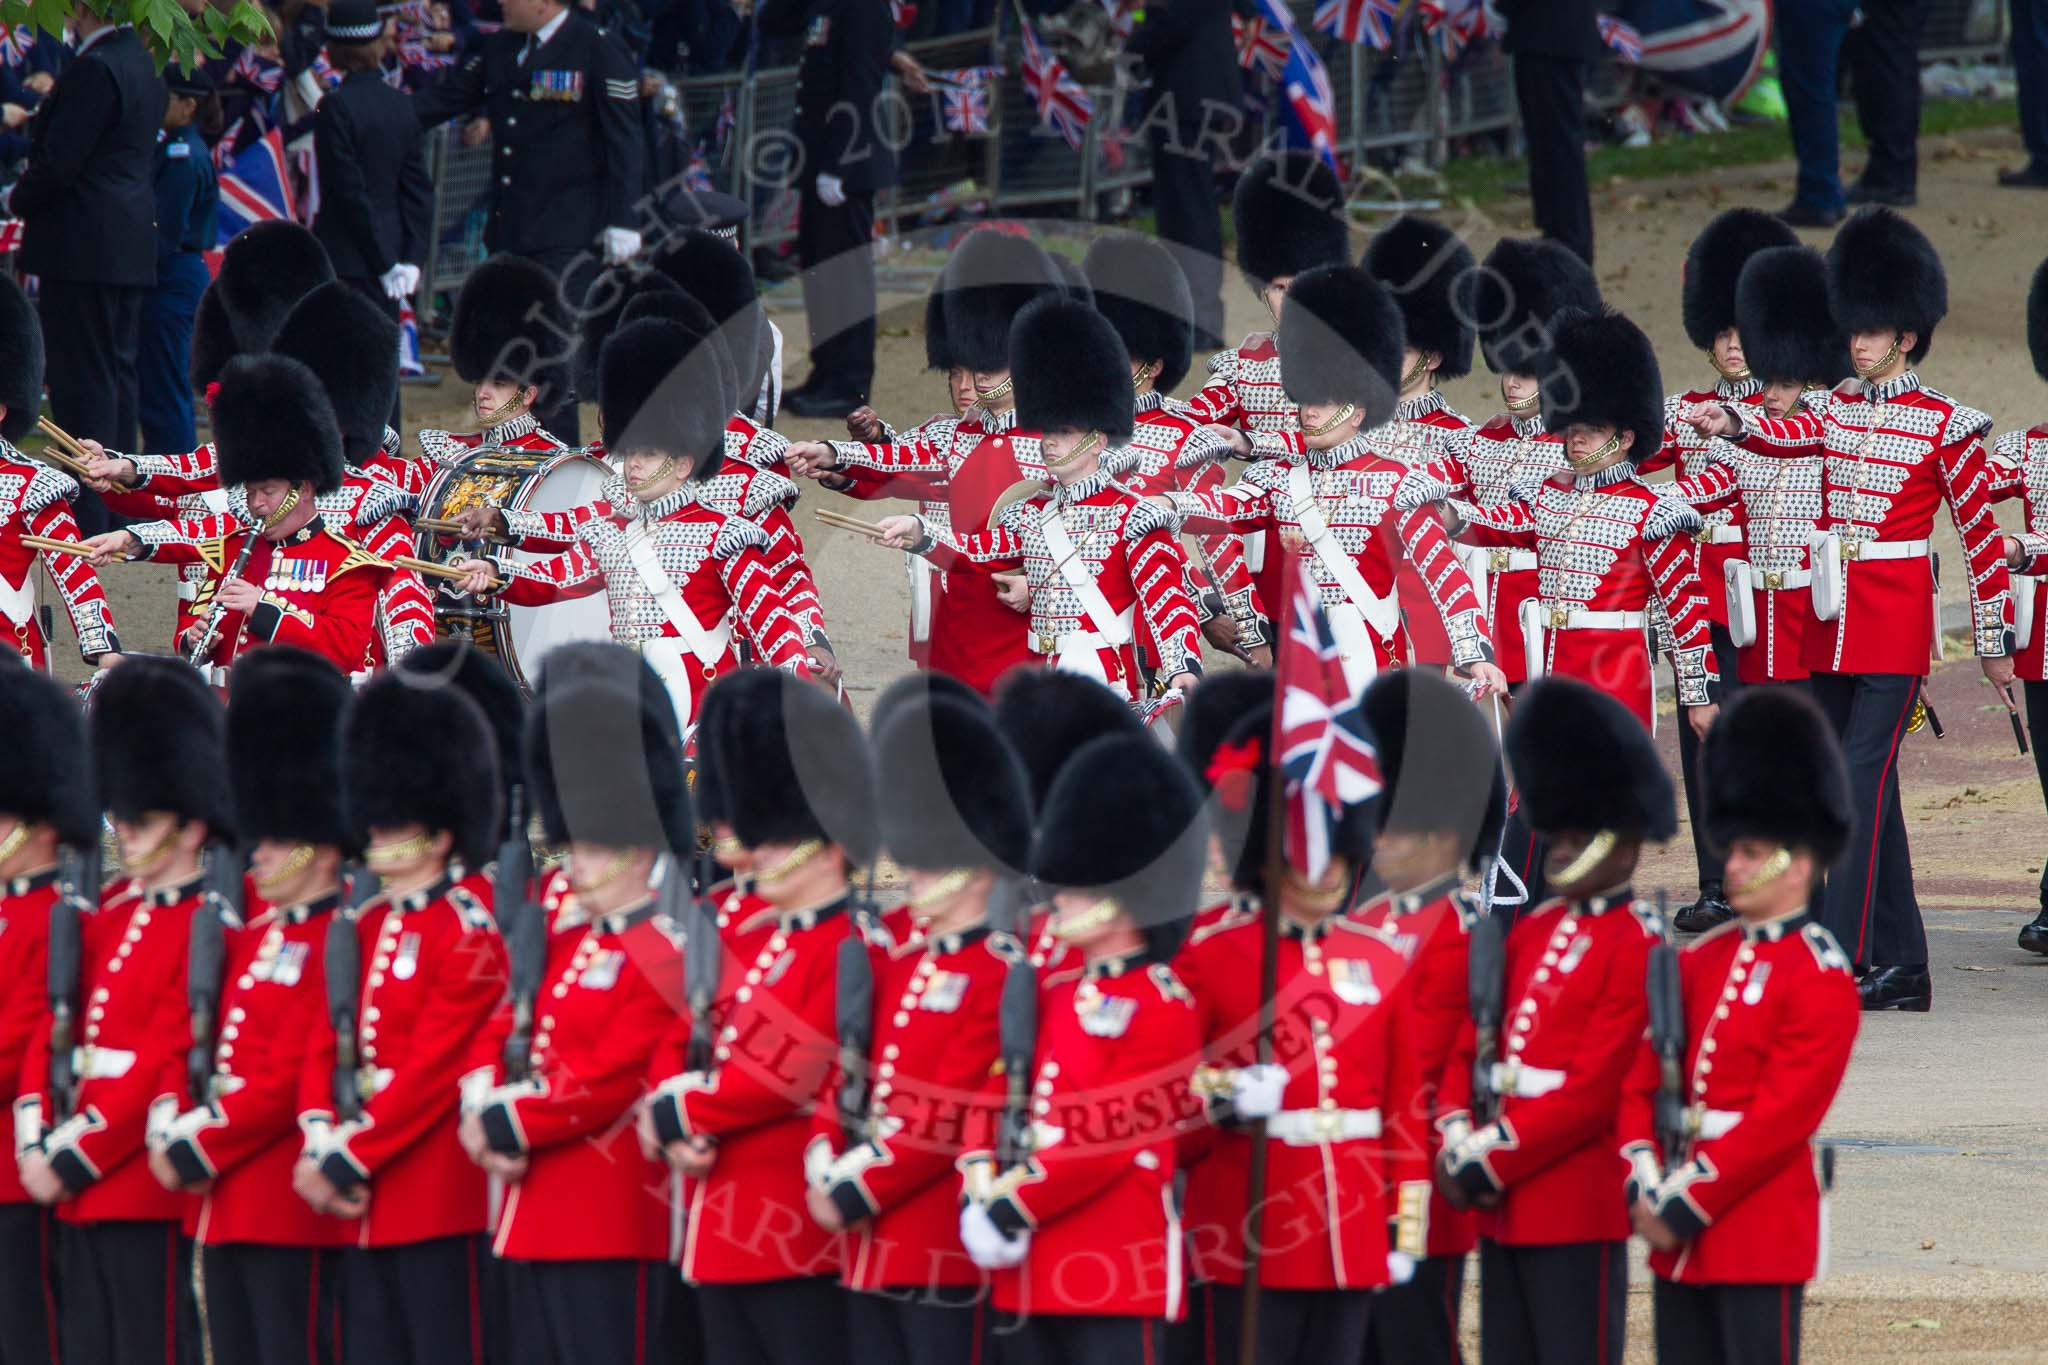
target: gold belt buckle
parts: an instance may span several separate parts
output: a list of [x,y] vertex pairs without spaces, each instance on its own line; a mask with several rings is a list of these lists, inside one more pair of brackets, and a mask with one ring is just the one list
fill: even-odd
[[1783,590],[1785,576],[1782,571],[1766,571],[1764,578],[1766,589],[1773,591]]
[[1503,572],[1507,570],[1510,562],[1511,551],[1506,548],[1495,548],[1490,551],[1490,567],[1495,572]]
[[1550,614],[1550,625],[1552,629],[1564,629],[1569,621],[1570,612],[1568,608],[1559,607],[1552,610]]
[[1852,561],[1859,560],[1863,552],[1863,542],[1844,540],[1842,544],[1842,555],[1844,559]]
[[1326,1141],[1334,1140],[1341,1136],[1342,1128],[1342,1110],[1316,1110],[1314,1116],[1314,1124],[1319,1138]]
[[376,1093],[375,1078],[375,1068],[367,1064],[358,1068],[355,1077],[357,1093],[361,1101],[367,1102],[373,1099]]
[[1057,647],[1057,636],[1041,633],[1037,637],[1040,653],[1049,655],[1055,652]]
[[1514,1095],[1517,1090],[1522,1063],[1516,1058],[1502,1065],[1501,1082],[1495,1089],[1499,1095]]
[[1696,543],[1702,546],[1708,545],[1711,541],[1714,529],[1713,524],[1705,524],[1697,531],[1693,533]]

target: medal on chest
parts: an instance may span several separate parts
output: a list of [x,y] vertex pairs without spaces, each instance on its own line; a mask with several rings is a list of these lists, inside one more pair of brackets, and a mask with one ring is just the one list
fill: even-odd
[[969,977],[964,973],[940,971],[932,975],[919,1001],[919,1008],[929,1012],[955,1013],[964,999]]
[[272,560],[264,585],[266,592],[281,592],[317,593],[325,589],[327,578],[327,565],[324,560],[295,557],[280,557]]
[[418,970],[418,959],[422,943],[422,936],[417,932],[407,932],[401,938],[391,972],[394,979],[401,981],[411,980]]
[[1382,995],[1373,978],[1369,964],[1361,960],[1334,958],[1328,962],[1328,977],[1332,990],[1342,1002],[1353,1007],[1379,1004]]
[[1128,996],[1107,996],[1091,982],[1077,990],[1074,1001],[1077,1017],[1084,1032],[1095,1038],[1119,1038],[1126,1032],[1135,1012],[1136,1001]]

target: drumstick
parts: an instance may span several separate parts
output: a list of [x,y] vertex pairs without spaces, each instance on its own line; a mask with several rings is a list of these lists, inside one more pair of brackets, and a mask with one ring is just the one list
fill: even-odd
[[[467,572],[450,566],[408,556],[399,556],[390,561],[398,567],[408,569],[426,576],[452,581],[461,580],[467,576]],[[504,587],[503,581],[491,576],[487,581],[489,588],[496,589]]]
[[38,427],[53,444],[53,448],[48,451],[54,461],[75,474],[84,475],[86,462],[91,458],[90,453],[74,438],[47,417],[38,417]]
[[20,544],[30,549],[41,552],[80,557],[91,557],[95,552],[92,547],[77,542],[26,534],[19,536]]
[[819,508],[814,511],[815,517],[822,523],[833,528],[845,530],[878,541],[885,538],[887,534],[878,525],[865,522],[830,511],[829,509]]

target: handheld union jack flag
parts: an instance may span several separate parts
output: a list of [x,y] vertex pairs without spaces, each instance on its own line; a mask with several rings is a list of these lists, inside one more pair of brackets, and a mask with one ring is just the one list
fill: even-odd
[[1390,50],[1393,39],[1393,25],[1399,13],[1398,0],[1319,0],[1311,20],[1314,29],[1353,44],[1365,44],[1382,51]]
[[1489,31],[1484,0],[1420,0],[1419,8],[1426,31],[1437,36],[1446,58],[1454,61],[1472,44],[1486,37]]
[[1093,114],[1092,100],[1067,71],[1063,63],[1046,48],[1028,21],[1021,23],[1022,56],[1021,63],[1023,82],[1032,97],[1041,122],[1055,128],[1071,148],[1077,149],[1082,145],[1084,131]]
[[28,53],[36,41],[35,29],[29,24],[15,25],[0,25],[0,65],[10,68],[21,66],[27,59]]
[[1613,15],[1601,13],[1596,16],[1599,34],[1603,43],[1614,52],[1624,62],[1630,64],[1641,64],[1644,54],[1643,41],[1639,32],[1629,23]]
[[229,81],[245,84],[263,93],[274,94],[280,89],[284,74],[283,64],[275,58],[265,57],[252,48],[244,48],[237,57],[229,74]]
[[1279,700],[1273,742],[1285,783],[1285,857],[1311,883],[1319,879],[1329,864],[1332,839],[1344,812],[1379,795],[1384,787],[1375,740],[1345,675],[1337,642],[1325,616],[1315,586],[1290,555],[1283,568],[1283,597],[1288,603],[1288,630],[1278,656],[1276,687]]
[[1292,37],[1285,31],[1276,31],[1261,14],[1248,18],[1232,14],[1233,35],[1240,67],[1255,71],[1277,82],[1282,78]]
[[940,96],[940,123],[946,131],[972,136],[986,136],[991,130],[991,86],[1002,74],[1000,67],[980,66],[927,72],[928,79]]
[[241,151],[227,158],[219,168],[218,186],[219,196],[218,223],[220,240],[226,241],[257,221],[293,219],[296,214],[282,130],[272,128]]

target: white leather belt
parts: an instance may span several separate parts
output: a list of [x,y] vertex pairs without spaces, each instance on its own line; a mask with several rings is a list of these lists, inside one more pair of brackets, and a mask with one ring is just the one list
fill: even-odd
[[1123,646],[1097,631],[1080,630],[1056,634],[1028,633],[1028,643],[1031,651],[1042,656],[1057,656],[1076,649],[1101,650],[1117,650]]
[[74,1049],[73,1058],[74,1071],[80,1080],[115,1079],[125,1076],[136,1062],[136,1053],[131,1050],[105,1048],[88,1045]]
[[1490,547],[1485,551],[1487,566],[1493,573],[1527,571],[1533,571],[1539,568],[1538,554],[1534,550]]
[[210,686],[221,688],[226,688],[229,684],[229,666],[197,665],[197,670],[202,680]]
[[1768,571],[1751,564],[1746,575],[1751,589],[1759,591],[1774,591],[1804,589],[1810,587],[1812,575],[1810,570]]
[[1726,1135],[1736,1127],[1744,1115],[1739,1111],[1705,1109],[1696,1111],[1693,1124],[1697,1138],[1705,1140],[1717,1139]]
[[1841,547],[1842,558],[1846,561],[1902,560],[1923,557],[1929,553],[1930,543],[1925,539],[1891,542],[1876,541],[1859,543],[1843,539]]
[[1744,543],[1745,537],[1743,528],[1729,524],[1710,524],[1695,535],[1695,539],[1702,544],[1726,545]]
[[1381,1135],[1381,1115],[1379,1109],[1281,1110],[1266,1119],[1267,1138],[1293,1146],[1315,1146],[1323,1143],[1376,1138]]
[[1565,1082],[1566,1074],[1563,1070],[1531,1067],[1512,1061],[1492,1065],[1491,1082],[1496,1094],[1527,1098],[1539,1097],[1559,1089]]
[[1549,629],[1584,630],[1641,630],[1646,626],[1647,617],[1644,611],[1598,611],[1573,609],[1566,611],[1551,610],[1548,621]]
[[177,599],[181,601],[194,602],[198,599],[200,585],[198,581],[181,579],[176,585],[175,592]]

